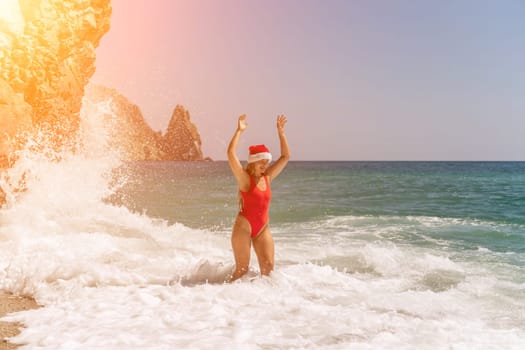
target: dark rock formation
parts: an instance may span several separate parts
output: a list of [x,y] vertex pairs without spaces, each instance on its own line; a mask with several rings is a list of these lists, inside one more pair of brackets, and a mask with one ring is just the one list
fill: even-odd
[[101,86],[92,85],[88,85],[86,89],[86,98],[93,103],[97,103],[103,101],[111,100],[111,107],[112,115],[105,118],[105,128],[109,134],[108,147],[118,150],[123,160],[157,160],[164,159],[165,155],[162,149],[162,136],[160,132],[154,132],[144,119],[138,106],[132,103],[125,97],[116,90]]
[[[33,126],[37,127],[43,125],[54,131],[57,146],[75,134],[79,125],[79,114],[85,86],[95,70],[95,49],[103,35],[109,30],[111,10],[110,0],[17,0],[6,0],[13,4],[13,13],[0,14],[0,78],[4,96],[14,95],[12,100],[4,100],[4,110],[16,105],[15,112],[0,113],[0,131],[10,135],[19,130],[27,130],[29,117]],[[21,99],[31,108],[22,107]],[[21,113],[24,117],[16,118],[12,117]],[[13,90],[7,92],[6,83]],[[7,123],[10,128],[3,128]]]
[[177,105],[174,110],[165,135],[163,142],[166,155],[166,159],[193,161],[198,160],[203,160],[203,155],[201,149],[201,139],[196,127],[191,121],[189,112],[181,105]]
[[105,118],[105,128],[109,134],[108,146],[119,151],[123,160],[203,160],[200,136],[195,125],[190,120],[190,114],[181,105],[175,108],[165,136],[160,132],[154,132],[146,122],[138,106],[132,103],[117,91],[103,86],[88,85],[86,89],[86,98],[93,103],[111,100],[110,106],[112,115]]

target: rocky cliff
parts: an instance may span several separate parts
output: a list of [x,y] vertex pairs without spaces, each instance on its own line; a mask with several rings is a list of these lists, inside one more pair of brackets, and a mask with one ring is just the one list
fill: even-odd
[[95,50],[103,36],[110,28],[111,5],[109,0],[0,0],[0,168],[8,166],[10,154],[22,146],[24,139],[19,135],[42,129],[51,131],[47,138],[58,149],[75,137],[80,125],[80,109],[85,92],[93,100],[111,99],[114,118],[106,118],[111,135],[110,147],[117,147],[124,159],[135,160],[147,159],[158,160],[202,160],[201,140],[196,128],[190,120],[190,114],[181,105],[175,108],[166,134],[155,132],[147,125],[138,107],[114,90],[101,87],[86,88],[89,80],[95,71]]
[[44,125],[54,131],[55,137],[54,141],[58,145],[64,140],[75,134],[79,125],[79,114],[85,86],[95,70],[95,49],[103,35],[109,30],[111,10],[110,0],[1,0],[0,26],[0,151],[4,158],[9,149],[14,147],[10,141],[17,132]]
[[16,93],[6,81],[0,79],[0,168],[5,167],[8,163],[8,157],[11,152],[20,146],[20,140],[15,137],[32,129],[32,122],[31,115],[32,111],[31,106],[24,101],[22,96]]
[[138,106],[134,104],[116,90],[101,86],[89,85],[86,89],[86,98],[93,103],[110,100],[111,114],[105,118],[105,127],[109,135],[108,146],[119,151],[121,158],[125,160],[183,160],[192,161],[203,160],[201,145],[201,139],[196,127],[191,121],[189,112],[179,105],[175,107],[166,133],[156,132],[147,124]]

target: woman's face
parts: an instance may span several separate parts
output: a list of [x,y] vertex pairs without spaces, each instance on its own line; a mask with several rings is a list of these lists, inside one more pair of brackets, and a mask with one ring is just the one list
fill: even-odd
[[260,160],[253,163],[254,175],[256,176],[260,176],[264,174],[269,164],[269,160],[267,159],[262,159],[264,160]]

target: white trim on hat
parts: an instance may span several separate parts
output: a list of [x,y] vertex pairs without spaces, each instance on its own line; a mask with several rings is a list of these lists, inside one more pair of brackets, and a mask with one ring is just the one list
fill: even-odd
[[251,163],[261,160],[266,159],[268,159],[270,163],[272,159],[272,156],[270,152],[259,152],[261,153],[251,154],[248,157],[248,164]]

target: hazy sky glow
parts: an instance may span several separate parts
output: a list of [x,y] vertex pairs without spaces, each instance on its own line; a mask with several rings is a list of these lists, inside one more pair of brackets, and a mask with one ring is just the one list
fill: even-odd
[[288,116],[287,132],[294,160],[525,160],[525,0],[381,0],[113,0],[112,26],[97,50],[97,70],[91,82],[115,88],[140,107],[148,123],[156,130],[165,130],[176,103],[188,109],[201,134],[204,154],[215,159],[226,159],[226,146],[235,129],[238,115],[247,113],[249,126],[242,139],[239,155],[244,158],[248,144],[265,143],[278,154],[275,120],[277,114],[284,113]]

